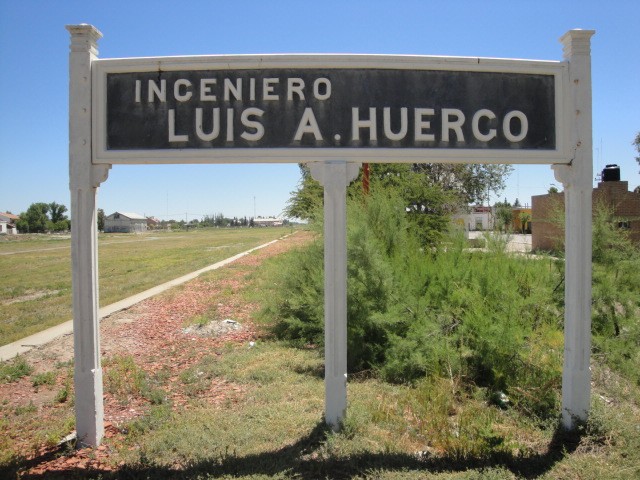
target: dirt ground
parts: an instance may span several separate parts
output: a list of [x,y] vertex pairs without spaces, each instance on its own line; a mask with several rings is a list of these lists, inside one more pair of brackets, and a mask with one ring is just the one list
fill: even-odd
[[[261,305],[246,302],[238,293],[246,286],[246,275],[251,273],[266,259],[308,242],[312,235],[307,232],[297,233],[244,257],[220,270],[222,274],[200,278],[103,319],[100,330],[103,377],[107,378],[111,370],[119,367],[118,358],[130,358],[150,376],[161,374],[169,380],[162,387],[173,408],[189,408],[182,382],[177,381],[180,374],[196,364],[206,354],[224,355],[222,347],[227,342],[250,344],[261,335],[250,319]],[[41,475],[48,471],[61,473],[68,467],[91,467],[109,471],[108,452],[103,448],[71,451],[59,456],[60,447],[50,444],[34,445],[34,428],[60,417],[74,414],[70,402],[56,400],[61,388],[72,383],[73,335],[67,335],[26,353],[22,356],[33,369],[32,373],[14,382],[0,384],[0,426],[0,435],[8,435],[0,447],[14,449],[23,459],[23,473]],[[125,402],[122,396],[104,390],[105,436],[109,438],[119,435],[123,424],[145,413],[151,404],[140,395],[128,395]],[[200,400],[213,404],[240,401],[244,387],[213,378],[210,388],[198,395]],[[54,370],[58,373],[54,385],[34,386],[35,375]],[[16,411],[29,408],[36,417],[35,422],[16,423]],[[206,328],[187,328],[197,316],[212,317]]]

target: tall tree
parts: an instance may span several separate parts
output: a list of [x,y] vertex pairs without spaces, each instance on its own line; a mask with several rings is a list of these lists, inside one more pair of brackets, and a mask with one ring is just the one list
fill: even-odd
[[638,132],[633,142],[633,145],[635,146],[637,153],[638,151],[638,156],[635,157],[635,158],[639,165],[640,163],[640,132]]
[[17,224],[19,231],[29,233],[42,233],[46,231],[49,218],[47,214],[49,210],[49,204],[41,202],[36,203],[32,203],[27,210],[27,211],[20,214],[20,219]]
[[290,193],[290,197],[284,211],[285,216],[293,218],[299,218],[305,220],[315,220],[322,206],[323,192],[322,186],[312,178],[309,168],[306,164],[299,164],[301,178],[297,190]]
[[[488,198],[490,192],[497,193],[504,189],[506,177],[512,170],[511,165],[449,164],[372,164],[370,171],[370,187],[372,191],[381,190],[394,191],[397,197],[403,201],[411,225],[425,245],[434,245],[448,226],[451,213],[463,204],[478,203]],[[298,190],[292,193],[285,212],[286,216],[312,220],[322,213],[323,188],[311,177],[309,169],[306,165],[300,165],[301,179]],[[361,182],[360,178],[348,187],[348,195],[353,198],[362,195]]]
[[[397,189],[401,196],[409,195],[408,200],[415,201],[417,184],[429,189],[429,194],[425,196],[433,198],[431,188],[437,188],[446,193],[446,201],[461,204],[480,203],[488,199],[490,193],[499,194],[505,187],[506,179],[513,169],[511,165],[454,164],[372,164],[370,174],[371,188]],[[301,178],[298,189],[292,193],[285,211],[286,216],[310,220],[314,220],[322,205],[323,191],[319,183],[312,179],[309,169],[306,165],[300,164]],[[354,196],[361,192],[359,179],[349,187],[349,195]]]
[[424,174],[430,179],[432,183],[440,185],[445,191],[449,191],[459,196],[461,201],[466,204],[487,202],[491,193],[498,194],[504,189],[506,180],[513,170],[512,165],[504,164],[414,164],[414,170]]
[[105,214],[103,209],[99,208],[97,211],[97,227],[99,231],[104,231],[104,224]]
[[524,211],[520,213],[519,217],[521,225],[522,232],[520,233],[524,234],[528,232],[529,230],[529,223],[531,220],[531,214],[525,211]]
[[67,207],[61,204],[57,204],[56,202],[52,202],[48,204],[48,208],[49,218],[51,222],[55,224],[63,220],[67,219],[65,212],[67,212]]
[[497,202],[494,207],[495,207],[495,211],[496,225],[500,231],[508,232],[511,228],[513,220],[512,206],[505,197],[504,202]]
[[52,202],[48,204],[49,222],[48,220],[46,229],[49,231],[58,232],[68,231],[70,228],[70,222],[65,214],[67,211],[67,207],[61,204],[57,204],[56,202]]

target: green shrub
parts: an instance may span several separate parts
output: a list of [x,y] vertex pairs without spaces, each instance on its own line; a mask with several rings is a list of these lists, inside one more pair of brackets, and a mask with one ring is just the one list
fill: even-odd
[[[348,235],[348,365],[351,372],[370,368],[390,382],[413,383],[425,378],[446,378],[486,388],[488,397],[502,393],[508,396],[510,404],[522,411],[544,419],[557,414],[563,350],[563,262],[558,260],[535,260],[506,254],[506,241],[503,236],[486,238],[487,252],[468,252],[466,241],[460,232],[448,235],[437,247],[424,249],[424,239],[417,235],[398,198],[388,194],[373,194],[363,202],[350,201]],[[323,246],[319,240],[307,248],[286,256],[273,284],[266,315],[275,319],[274,332],[278,337],[299,343],[323,345]],[[626,324],[625,335],[632,341],[637,331]],[[627,278],[638,270],[624,269]]]
[[395,382],[413,381],[425,376],[460,377],[494,391],[506,391],[513,403],[524,410],[544,416],[553,413],[557,403],[561,372],[562,348],[562,333],[557,322],[558,309],[553,298],[553,287],[557,282],[558,271],[546,263],[496,254],[466,253],[461,247],[462,243],[454,239],[449,248],[421,261],[422,270],[418,275],[415,267],[411,281],[415,288],[405,288],[403,300],[409,306],[404,310],[408,329],[392,336],[380,371],[387,380]]
[[276,336],[280,338],[299,341],[303,343],[312,343],[323,344],[323,295],[323,245],[319,242],[315,241],[303,250],[295,251],[285,257],[287,261],[280,270],[276,272],[270,286],[275,287],[271,295],[267,297],[267,303],[265,315],[276,319],[273,329]]
[[637,320],[640,316],[640,251],[631,241],[627,231],[618,227],[619,221],[613,214],[613,210],[602,203],[594,207],[593,238],[593,291],[592,326],[594,351],[605,358],[607,364],[640,385],[640,324]]
[[[392,301],[393,269],[390,263],[405,241],[408,226],[397,201],[393,202],[387,197],[372,195],[364,205],[356,201],[349,202],[348,251],[348,333],[349,371],[355,371],[370,368],[381,361],[387,341],[387,332],[394,319],[384,314],[390,309]],[[273,330],[277,337],[303,343],[324,345],[324,246],[319,240],[305,249],[290,254],[282,270],[274,279],[276,286],[265,314],[276,318]]]

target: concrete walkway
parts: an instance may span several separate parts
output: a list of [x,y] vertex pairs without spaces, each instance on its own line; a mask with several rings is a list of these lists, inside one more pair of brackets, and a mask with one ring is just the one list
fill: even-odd
[[505,238],[508,242],[507,247],[507,252],[516,252],[527,253],[532,251],[532,239],[531,234],[519,234],[513,233],[505,234],[492,232],[478,231],[468,231],[466,234],[468,239],[472,239],[481,238],[488,234],[489,235],[497,235]]
[[[291,235],[287,235],[280,238],[258,246],[216,263],[167,282],[127,298],[99,309],[99,317],[103,318],[121,310],[127,309],[140,302],[165,291],[173,287],[184,283],[193,279],[206,272],[218,269],[231,263],[255,251],[266,247]],[[15,342],[0,347],[0,361],[4,361],[12,358],[19,354],[26,352],[33,348],[38,347],[51,341],[59,337],[73,333],[73,319],[64,323],[24,338]]]

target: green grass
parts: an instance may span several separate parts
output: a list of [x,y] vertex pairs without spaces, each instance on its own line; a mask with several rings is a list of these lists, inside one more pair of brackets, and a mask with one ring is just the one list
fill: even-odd
[[[248,387],[245,399],[236,405],[227,405],[222,408],[200,407],[194,410],[171,412],[165,407],[151,411],[149,415],[136,423],[138,432],[127,439],[140,450],[127,454],[127,470],[136,478],[173,476],[178,465],[181,478],[324,478],[439,479],[592,478],[636,478],[640,473],[640,389],[603,365],[594,364],[594,389],[591,420],[574,436],[557,430],[558,417],[543,421],[515,408],[500,409],[491,400],[491,392],[480,386],[469,386],[448,378],[425,379],[412,385],[392,385],[371,374],[352,377],[348,385],[349,403],[344,427],[340,433],[329,432],[322,424],[324,386],[321,350],[317,348],[291,348],[290,343],[261,339],[255,348],[229,346],[221,352],[204,357],[184,378],[196,378],[190,373],[201,372],[200,379],[221,378]],[[267,260],[261,269],[272,273],[252,272],[244,278],[272,279],[272,274],[282,267],[283,257]],[[251,288],[242,292],[249,301],[264,301],[265,289]],[[556,347],[556,337],[542,339],[540,343]],[[268,323],[270,318],[262,315],[261,320]]]
[[[117,475],[129,478],[227,478],[258,479],[275,478],[486,479],[544,478],[553,479],[578,478],[634,478],[640,471],[637,403],[628,398],[618,400],[614,407],[601,399],[600,394],[613,391],[609,385],[598,385],[598,394],[594,395],[591,420],[577,435],[567,435],[555,429],[555,421],[540,425],[514,409],[502,410],[491,404],[482,388],[463,389],[445,379],[422,382],[414,386],[392,385],[375,378],[352,379],[348,385],[349,404],[343,429],[338,434],[327,430],[322,421],[324,391],[321,354],[318,349],[295,349],[281,342],[262,340],[252,350],[243,345],[226,347],[222,356],[205,356],[195,368],[209,378],[222,378],[246,389],[241,401],[216,406],[206,405],[194,398],[188,409],[174,409],[165,404],[151,407],[147,414],[125,426],[126,435],[122,443],[106,441],[114,463],[124,462]],[[638,387],[632,387],[633,395],[638,395]]]
[[[192,231],[166,232],[149,232],[143,235],[117,234],[99,235],[100,306],[104,306],[279,237],[290,232],[290,228],[204,229]],[[3,313],[0,319],[0,346],[72,319],[70,238],[47,235],[41,235],[10,241],[0,241],[0,256],[4,272],[0,279],[0,303]]]

